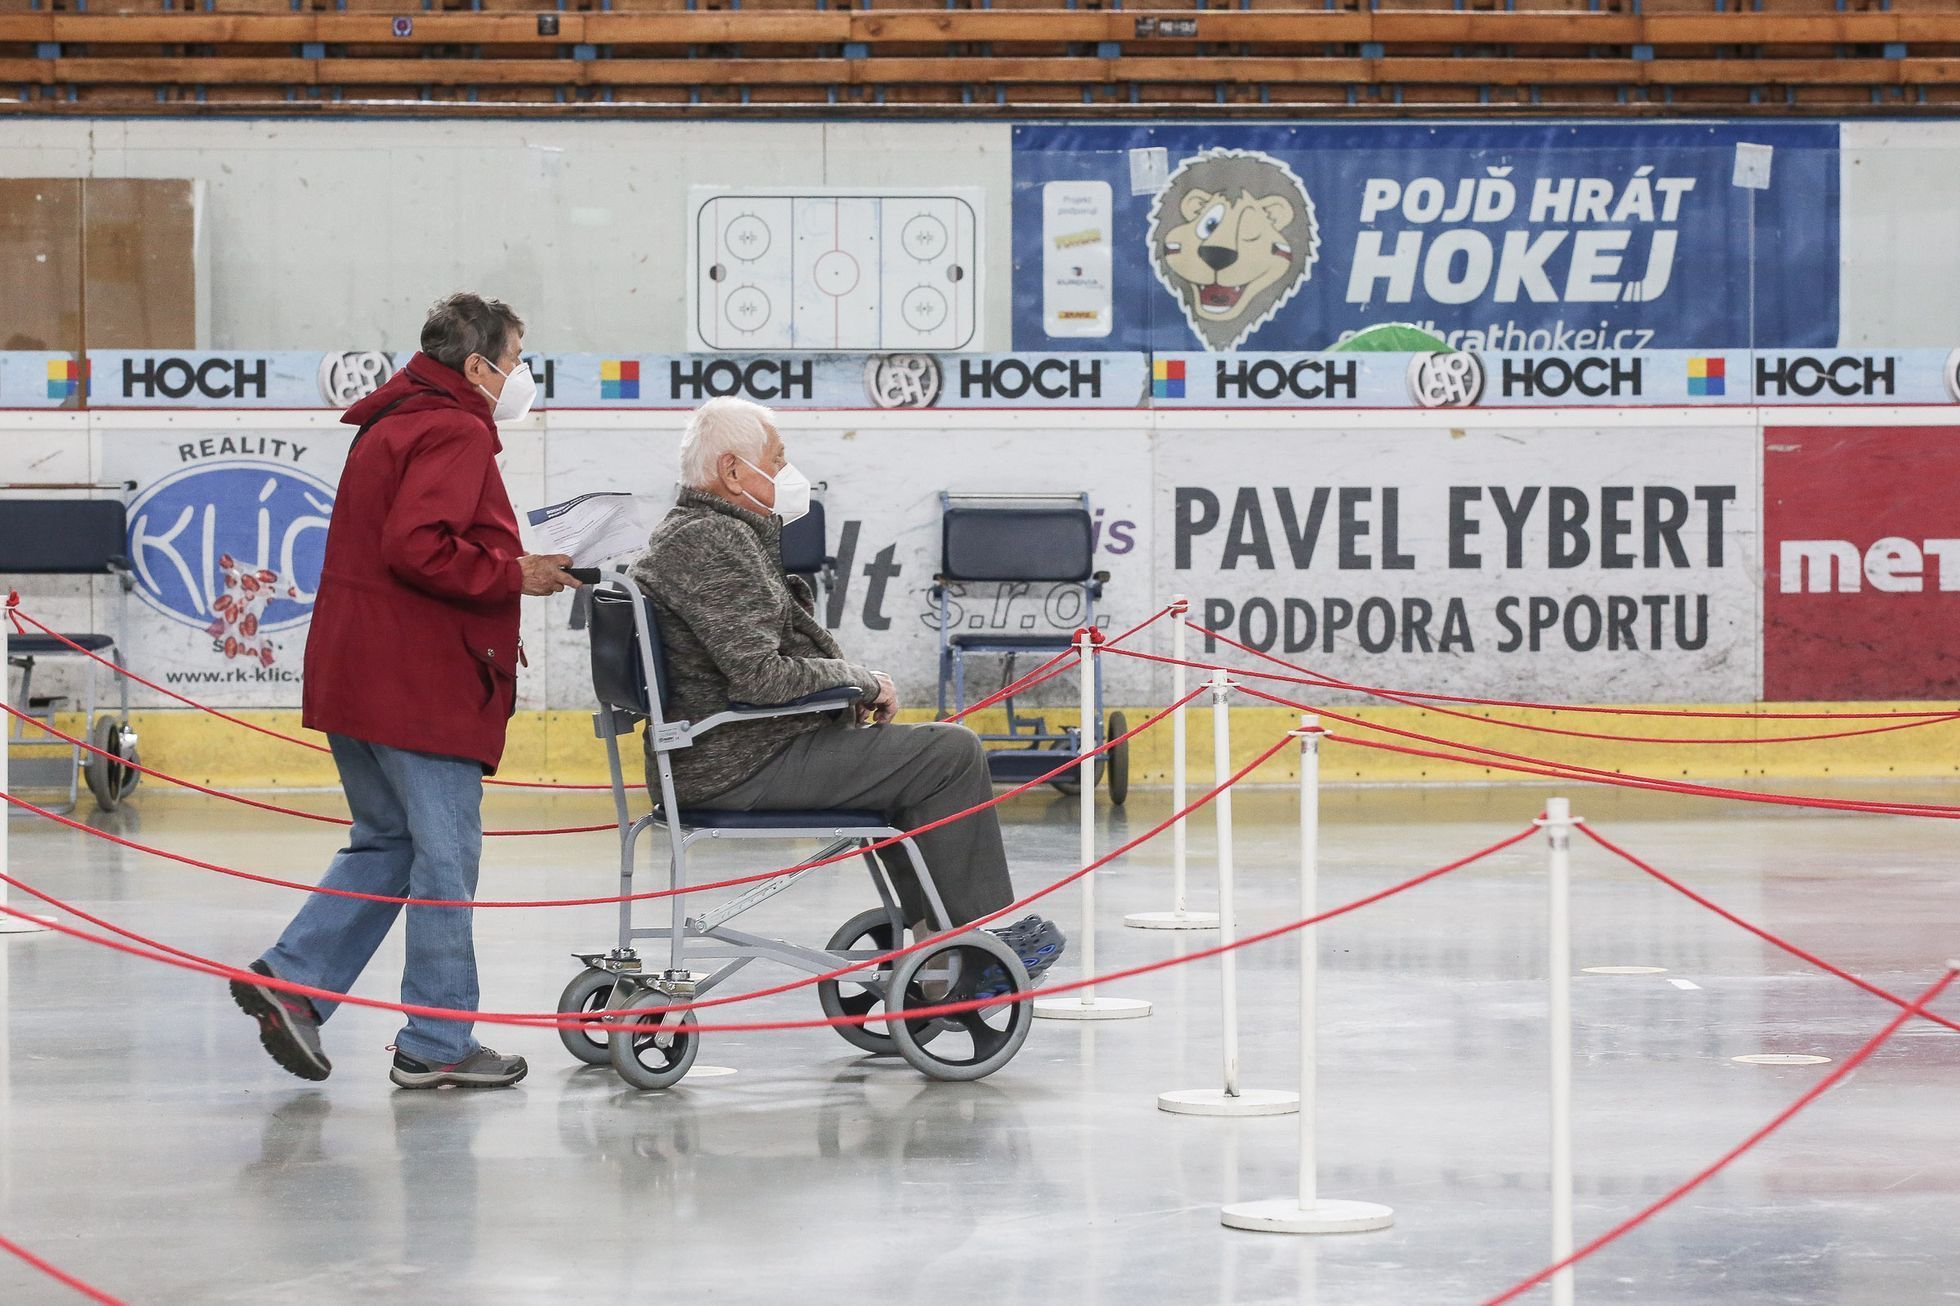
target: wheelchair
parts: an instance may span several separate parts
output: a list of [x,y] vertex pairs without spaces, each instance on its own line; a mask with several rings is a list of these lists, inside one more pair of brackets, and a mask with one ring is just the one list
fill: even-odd
[[[942,560],[929,592],[938,614],[938,716],[953,714],[966,710],[968,658],[978,655],[1003,657],[1002,685],[1013,683],[1017,656],[1051,657],[1072,647],[1073,633],[1034,633],[1032,614],[1019,617],[1020,630],[1003,631],[986,628],[986,617],[970,617],[959,630],[950,609],[956,585],[964,596],[966,582],[1006,586],[1002,600],[1023,595],[1035,584],[1052,583],[1060,595],[1075,589],[1080,595],[1079,618],[1070,625],[1091,628],[1109,573],[1094,570],[1094,527],[1087,494],[959,494],[941,491]],[[989,771],[996,784],[1022,784],[1129,730],[1125,713],[1103,716],[1102,659],[1096,659],[1092,721],[1050,730],[1046,717],[1021,713],[1012,695],[1004,699],[1007,732],[980,735],[988,748]],[[1128,741],[1096,757],[1095,776],[1118,807],[1126,802],[1129,778]],[[1076,770],[1069,770],[1048,783],[1066,795],[1080,792]]]
[[[84,663],[79,709],[83,721],[81,736],[101,751],[91,753],[30,729],[21,718],[9,718],[7,737],[0,745],[15,750],[13,779],[16,786],[66,789],[66,802],[53,810],[65,813],[78,807],[80,783],[85,782],[100,811],[113,813],[136,789],[142,773],[126,763],[140,763],[137,734],[130,723],[127,677],[115,675],[116,709],[108,711],[99,704],[100,665],[67,644],[104,656],[117,667],[123,667],[122,639],[105,632],[64,632],[63,637],[31,631],[12,635],[7,642],[7,664],[21,673],[16,708],[26,717],[50,726],[69,701],[66,696],[33,693],[36,665],[51,659],[82,658]],[[117,580],[115,630],[127,630],[127,599],[136,581],[126,550],[126,510],[119,500],[48,499],[0,499],[0,576],[112,576]]]
[[[1008,1063],[1026,1040],[1034,1014],[1028,1001],[1014,1000],[949,1016],[904,1019],[904,1011],[973,998],[982,976],[997,966],[1008,978],[1007,999],[1031,990],[1028,974],[1014,950],[989,932],[956,932],[916,843],[873,811],[841,810],[743,812],[680,808],[674,797],[671,755],[714,729],[737,721],[851,710],[862,690],[847,686],[776,706],[733,705],[698,721],[674,721],[659,627],[653,605],[632,582],[610,578],[582,594],[596,698],[595,733],[605,741],[620,839],[620,895],[634,893],[636,849],[642,835],[658,826],[667,835],[670,888],[681,891],[690,881],[690,850],[702,840],[825,840],[822,852],[709,908],[684,895],[619,904],[617,946],[604,953],[574,953],[584,968],[566,987],[556,1008],[563,1014],[601,1012],[652,1028],[613,1032],[598,1024],[561,1029],[563,1045],[580,1062],[611,1065],[627,1083],[642,1089],[667,1089],[683,1080],[699,1051],[695,1012],[653,1014],[659,1007],[705,998],[754,961],[767,960],[818,976],[902,947],[907,933],[895,888],[870,844],[897,838],[917,877],[937,939],[921,949],[816,986],[820,1008],[829,1017],[886,1013],[891,1021],[833,1027],[851,1045],[874,1055],[897,1055],[930,1079],[977,1081]],[[820,949],[736,929],[732,921],[817,870],[810,864],[855,849],[862,854],[880,903],[844,921]],[[633,818],[619,742],[645,723],[661,798],[655,811]],[[651,927],[635,922],[637,906],[669,909],[669,923]],[[637,945],[645,941],[654,955],[643,959]]]

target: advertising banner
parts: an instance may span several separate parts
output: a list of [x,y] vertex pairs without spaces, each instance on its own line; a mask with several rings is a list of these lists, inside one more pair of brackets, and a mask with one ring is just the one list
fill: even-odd
[[1767,427],[1764,435],[1764,691],[1774,700],[1960,699],[1960,519],[1954,511],[1952,486],[1960,481],[1960,427]]
[[[1616,351],[1655,348],[1831,348],[1839,339],[1839,175],[1836,125],[1791,123],[1025,125],[1014,128],[1014,348],[1039,351],[1092,337],[1109,350],[1314,351],[1385,320],[1417,323],[1459,348],[1521,352]],[[1748,192],[1732,184],[1739,143],[1769,144],[1775,153],[1770,188]],[[1108,244],[1108,320],[1062,315],[1100,309],[1101,264],[1081,254]],[[1167,169],[1139,168],[1136,160],[1160,150]],[[1110,191],[1107,230],[1100,226],[1101,185]],[[1749,304],[1752,214],[1756,304]]]
[[128,548],[137,586],[128,606],[131,627],[126,644],[133,666],[175,691],[222,706],[297,705],[306,631],[319,578],[334,490],[352,431],[322,422],[316,430],[286,425],[259,429],[228,423],[222,426],[108,430],[100,436],[101,471],[106,479],[136,483],[128,498]]
[[1754,427],[1712,419],[1708,425],[1546,430],[1521,420],[1515,428],[1161,431],[1157,439],[1157,589],[1191,596],[1194,619],[1252,646],[1361,683],[1505,696],[1599,701],[1746,700],[1756,696],[1757,518]]
[[[302,351],[213,351],[199,352],[90,350],[87,356],[90,370],[90,406],[103,408],[270,409],[343,409],[375,390],[409,360],[410,352],[390,353],[377,350]],[[525,354],[538,385],[537,407],[544,407],[553,397],[555,370],[552,359],[538,354]]]
[[77,408],[88,387],[86,364],[70,353],[49,351],[0,351],[0,408]]
[[690,409],[712,397],[734,396],[782,408],[846,409],[1135,407],[1143,402],[1147,384],[1148,360],[1131,353],[1063,353],[1047,354],[950,354],[644,355],[610,358],[594,355],[554,356],[555,403],[558,408],[633,408]]

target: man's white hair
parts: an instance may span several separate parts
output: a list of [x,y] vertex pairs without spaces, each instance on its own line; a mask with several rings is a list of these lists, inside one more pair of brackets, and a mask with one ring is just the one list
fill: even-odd
[[693,412],[683,433],[679,448],[679,478],[683,486],[706,490],[718,480],[721,455],[731,453],[759,467],[768,444],[768,432],[774,425],[774,414],[768,407],[736,397],[717,397],[708,400]]

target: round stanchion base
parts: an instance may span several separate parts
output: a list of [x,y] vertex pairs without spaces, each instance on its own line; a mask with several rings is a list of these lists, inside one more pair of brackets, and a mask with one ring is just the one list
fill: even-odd
[[1146,1000],[1123,998],[1097,997],[1085,1002],[1073,997],[1059,997],[1051,999],[1037,1000],[1033,1003],[1035,1018],[1085,1021],[1145,1018],[1151,1014],[1151,1003]]
[[1348,1233],[1372,1231],[1390,1227],[1394,1220],[1393,1208],[1375,1203],[1335,1199],[1321,1199],[1303,1207],[1296,1198],[1279,1198],[1229,1204],[1221,1209],[1221,1223],[1227,1227],[1252,1231],[1305,1234]]
[[54,917],[42,917],[26,918],[8,915],[0,917],[0,935],[42,933],[48,931]]
[[1176,1114],[1218,1117],[1272,1116],[1298,1113],[1300,1099],[1298,1093],[1284,1090],[1243,1089],[1236,1095],[1228,1094],[1222,1089],[1172,1091],[1160,1094],[1156,1102],[1160,1110]]
[[1170,911],[1166,912],[1143,912],[1126,915],[1123,922],[1125,926],[1133,928],[1159,930],[1201,930],[1219,928],[1219,914],[1208,912]]

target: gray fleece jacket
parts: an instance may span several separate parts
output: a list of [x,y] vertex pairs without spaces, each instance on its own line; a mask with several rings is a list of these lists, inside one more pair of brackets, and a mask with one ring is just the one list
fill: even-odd
[[[664,644],[673,693],[669,720],[696,721],[728,708],[731,702],[774,706],[821,690],[856,684],[869,700],[879,690],[873,671],[848,661],[814,613],[813,597],[804,581],[782,573],[779,522],[685,487],[671,512],[653,532],[646,552],[631,565],[629,575],[653,601]],[[681,804],[701,803],[749,779],[797,735],[834,723],[831,714],[811,714],[723,725],[671,755],[677,796]]]

